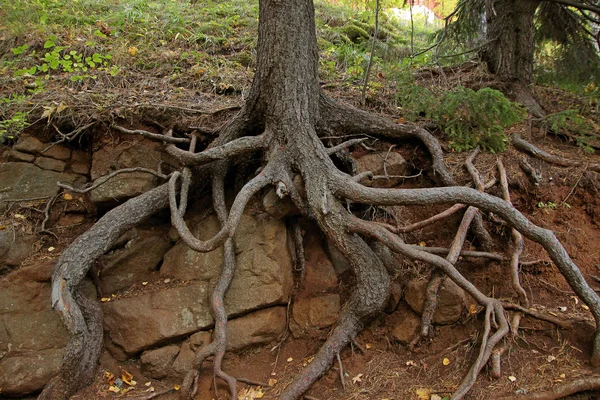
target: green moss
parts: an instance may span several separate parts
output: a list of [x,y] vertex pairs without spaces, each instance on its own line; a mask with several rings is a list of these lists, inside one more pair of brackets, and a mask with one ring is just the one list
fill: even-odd
[[368,32],[359,26],[358,26],[353,22],[352,24],[346,25],[341,28],[341,33],[348,37],[351,42],[355,43],[360,43],[371,38]]

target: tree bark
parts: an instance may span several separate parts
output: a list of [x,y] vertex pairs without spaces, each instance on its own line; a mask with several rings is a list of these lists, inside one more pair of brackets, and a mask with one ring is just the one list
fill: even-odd
[[490,43],[485,49],[484,56],[490,71],[506,82],[517,82],[526,86],[533,82],[534,27],[534,18],[535,12],[540,3],[540,0],[486,0],[486,10],[487,38]]

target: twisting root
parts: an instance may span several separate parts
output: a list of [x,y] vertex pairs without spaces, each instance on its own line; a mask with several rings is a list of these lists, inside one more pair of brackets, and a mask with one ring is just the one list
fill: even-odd
[[96,260],[118,239],[121,234],[167,205],[168,193],[167,185],[164,184],[124,203],[105,214],[93,227],[77,239],[64,251],[57,264],[52,277],[52,307],[60,314],[69,334],[69,342],[65,350],[61,372],[42,392],[39,399],[65,399],[90,382],[94,376],[102,344],[103,333],[102,326],[102,311],[95,301],[85,298],[80,291],[80,284]]
[[[529,299],[524,289],[520,283],[519,274],[519,266],[520,256],[523,251],[524,245],[522,236],[516,229],[512,228],[511,230],[512,240],[512,248],[510,262],[510,273],[512,286],[518,297],[520,304],[527,309],[529,306]],[[508,187],[507,174],[501,159],[497,159],[497,166],[500,176],[500,184],[503,198],[507,203],[511,204],[510,195]],[[516,313],[511,326],[512,333],[517,334],[520,318],[520,314]]]
[[465,203],[495,213],[530,239],[542,245],[567,281],[573,290],[590,308],[596,322],[596,331],[594,339],[591,361],[593,365],[600,365],[600,319],[600,298],[585,280],[581,272],[573,262],[564,248],[552,231],[537,226],[531,222],[512,206],[501,199],[464,187],[453,187],[422,189],[384,189],[368,188],[353,182],[351,178],[340,173],[334,183],[334,193],[356,202],[377,205],[423,205],[457,203]]
[[[476,381],[477,376],[490,357],[495,346],[506,334],[509,330],[502,306],[498,300],[487,297],[482,293],[457,270],[448,260],[419,250],[402,242],[400,238],[376,224],[354,217],[349,225],[349,231],[372,237],[380,241],[393,251],[413,259],[426,262],[442,270],[445,274],[474,298],[480,304],[486,306],[486,315],[484,325],[484,332],[479,354],[475,362],[452,398],[457,400],[462,399]],[[496,332],[490,336],[492,322],[492,318],[498,326]]]
[[[437,306],[437,299],[440,288],[445,278],[440,271],[435,269],[427,286],[424,307],[421,320],[421,332],[411,342],[409,347],[412,351],[421,339],[430,336],[433,331],[433,319]],[[467,232],[475,216],[479,214],[477,208],[469,206],[463,217],[448,254],[446,258],[451,264],[455,264],[458,260],[466,237]],[[478,191],[484,192],[484,185],[477,170],[473,164],[475,158],[479,152],[479,147],[466,160],[465,165],[472,177]]]

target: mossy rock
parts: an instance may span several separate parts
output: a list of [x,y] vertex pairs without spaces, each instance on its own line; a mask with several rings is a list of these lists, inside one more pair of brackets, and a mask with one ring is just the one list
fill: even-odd
[[366,40],[369,40],[370,36],[368,32],[359,26],[352,23],[341,28],[341,32],[346,36],[354,43],[360,43]]
[[[349,44],[353,43],[351,39],[339,29],[329,30],[325,31],[321,37],[322,38],[329,43],[335,45],[345,44]],[[323,47],[326,48],[328,47]]]

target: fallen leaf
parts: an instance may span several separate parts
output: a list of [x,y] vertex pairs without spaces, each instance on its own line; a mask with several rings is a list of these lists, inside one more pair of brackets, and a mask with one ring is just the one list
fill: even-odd
[[551,355],[548,355],[546,359],[547,359],[548,362],[552,362],[552,361],[556,360],[556,357]]
[[128,372],[124,369],[121,368],[122,376],[121,378],[123,382],[130,386],[134,386],[138,383],[137,382],[133,380],[133,375]]
[[451,362],[449,358],[444,358],[442,362],[444,366],[448,366]]
[[362,377],[365,375],[361,373],[359,373],[359,374],[352,378],[352,382],[353,384],[357,384],[358,382],[362,382],[361,376]]
[[469,306],[469,310],[470,314],[476,314],[477,312],[477,306],[476,304],[472,304]]
[[27,218],[24,215],[20,214],[16,213],[18,214],[14,214],[14,216],[15,218],[24,220]]
[[173,386],[174,390],[178,391],[178,389],[179,391],[181,387],[179,386],[181,385],[176,384]]
[[425,247],[426,246],[426,242],[422,241],[419,243],[420,248],[421,247]]
[[150,381],[147,382],[143,385],[147,386],[151,386],[152,382]]
[[138,52],[139,52],[137,47],[133,46],[128,48],[128,54],[134,57],[137,56]]
[[112,299],[106,297],[102,297],[104,298],[101,298],[101,302],[108,302]]
[[412,360],[410,360],[406,362],[406,365],[409,366],[414,366],[418,365]]
[[109,371],[105,371],[104,376],[106,380],[109,385],[113,385],[115,380],[115,376]]
[[251,387],[252,388],[247,388],[238,394],[238,400],[250,400],[259,399],[263,397],[264,395],[261,388],[257,387],[256,389]]
[[420,400],[429,400],[431,389],[421,388],[419,390],[418,388],[415,392],[417,396]]
[[371,349],[372,348],[372,344],[366,344],[365,346],[367,350]]
[[73,196],[71,194],[67,193],[66,192],[63,196],[64,200],[65,200],[69,201],[73,199]]
[[47,249],[50,253],[51,252],[55,250],[55,247],[52,247],[52,246]]
[[156,389],[152,386],[150,387],[149,388],[144,391],[146,392],[154,392],[155,390]]
[[587,305],[583,304],[580,306],[585,310],[589,310],[589,307]]
[[576,305],[579,304],[579,299],[575,296],[570,296],[571,299],[573,299]]
[[559,311],[564,312],[568,311],[567,310],[567,307],[563,306],[560,306],[558,307]]
[[430,398],[430,400],[442,400],[442,397],[436,394],[432,394]]
[[516,377],[511,375],[512,376],[508,376],[508,378],[511,382],[515,382],[517,379]]
[[293,360],[292,356],[291,358],[290,356],[287,360],[287,362],[292,362]]
[[108,389],[109,392],[119,393],[120,391],[120,390],[117,386],[113,386],[111,385]]
[[270,386],[274,386],[277,382],[277,380],[272,378],[271,377],[268,381],[268,385]]
[[145,286],[149,283],[147,282],[142,282],[142,285]]
[[564,379],[565,377],[566,379],[566,376],[563,372],[561,375],[560,373],[560,378]]

